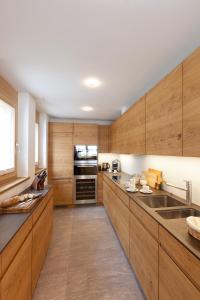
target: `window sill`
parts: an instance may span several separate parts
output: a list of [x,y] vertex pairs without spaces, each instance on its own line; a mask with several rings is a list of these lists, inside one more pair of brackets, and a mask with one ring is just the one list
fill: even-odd
[[43,171],[47,170],[47,168],[36,168],[35,171],[35,175],[36,175],[42,172]]
[[29,177],[21,177],[19,178],[13,179],[9,181],[6,182],[8,183],[3,183],[5,184],[0,185],[0,194],[1,194],[7,191],[20,184],[29,179],[31,178]]

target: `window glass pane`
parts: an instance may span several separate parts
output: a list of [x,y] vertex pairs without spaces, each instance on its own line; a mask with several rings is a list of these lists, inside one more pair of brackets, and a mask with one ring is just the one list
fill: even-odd
[[7,171],[11,171],[14,170],[15,164],[15,109],[4,101],[0,100],[0,139],[1,143],[0,148],[0,174],[1,174]]
[[35,127],[35,162],[37,165],[38,161],[38,157],[39,143],[39,126],[36,122]]

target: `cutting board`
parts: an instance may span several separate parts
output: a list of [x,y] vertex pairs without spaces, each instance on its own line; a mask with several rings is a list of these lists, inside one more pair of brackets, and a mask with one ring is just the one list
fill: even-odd
[[2,213],[21,213],[25,212],[25,213],[30,211],[34,206],[38,200],[40,198],[33,198],[35,199],[31,199],[23,202],[20,202],[15,205],[5,208],[1,208],[0,211]]
[[160,187],[160,185],[163,181],[162,177],[162,173],[161,171],[149,168],[146,172],[145,170],[145,175],[147,182],[147,184],[151,187],[155,189],[159,189]]

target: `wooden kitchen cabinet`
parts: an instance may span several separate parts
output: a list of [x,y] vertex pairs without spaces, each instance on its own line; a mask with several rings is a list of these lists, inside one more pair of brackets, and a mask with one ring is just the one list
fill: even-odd
[[120,122],[120,118],[116,119],[111,125],[110,130],[110,152],[113,153],[122,153],[121,150],[121,135]]
[[116,193],[116,191],[120,188],[116,187],[118,189],[114,191],[111,186],[106,182],[109,182],[110,180],[110,184],[112,184],[111,180],[108,179],[108,181],[103,181],[103,197],[104,205],[110,218],[113,225],[117,233],[119,239],[126,255],[129,257],[129,216],[130,214],[129,209],[126,205],[121,198],[120,199]]
[[110,130],[110,126],[108,125],[99,125],[98,128],[98,152],[101,153],[108,153],[109,151],[109,146]]
[[15,257],[1,280],[1,300],[31,300],[31,262],[32,240],[32,236],[33,235],[29,234]]
[[182,156],[182,65],[180,65],[168,75],[151,90],[146,96],[146,153],[149,154],[167,155]]
[[154,300],[158,299],[158,241],[151,235],[149,231],[145,229],[142,223],[132,214],[130,214],[130,261],[133,268],[137,276],[146,296],[150,300]]
[[159,249],[159,299],[166,300],[170,300],[174,299],[179,300],[196,300],[200,299],[200,292],[190,281],[179,268],[174,262],[160,246]]
[[32,295],[34,291],[43,265],[48,248],[49,243],[52,231],[53,209],[53,204],[52,202],[53,201],[52,197],[42,213],[40,217],[33,228],[32,233]]
[[74,126],[73,143],[75,145],[98,145],[98,125],[94,124],[76,124],[75,122]]
[[200,157],[200,48],[197,50],[183,62],[183,156],[195,156]]
[[98,180],[97,185],[97,201],[98,203],[102,203],[103,201],[103,173],[98,173],[97,182]]
[[48,173],[49,183],[53,186],[54,200],[54,205],[63,205],[72,204],[73,184],[73,124],[67,123],[49,123],[49,137],[48,160]]
[[49,131],[49,137],[48,158],[48,175],[50,179],[53,179],[63,177],[72,177],[73,173],[73,137],[71,132],[53,132]]
[[120,121],[121,133],[121,152],[125,154],[145,154],[145,96],[144,96],[134,104],[123,114]]
[[73,203],[73,179],[71,178],[64,178],[62,179],[57,179],[49,181],[49,182],[53,187],[53,194],[54,204],[55,206],[64,205],[69,205]]

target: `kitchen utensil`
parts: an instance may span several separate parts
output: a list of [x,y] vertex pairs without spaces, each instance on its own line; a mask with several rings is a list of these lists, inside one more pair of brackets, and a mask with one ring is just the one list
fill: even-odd
[[126,189],[126,191],[134,193],[140,191],[136,188],[134,188],[130,187]]

